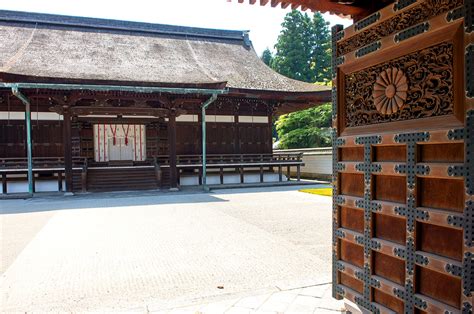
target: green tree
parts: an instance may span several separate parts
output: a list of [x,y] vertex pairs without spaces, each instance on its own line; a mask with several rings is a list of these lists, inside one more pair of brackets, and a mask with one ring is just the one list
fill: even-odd
[[273,58],[272,52],[271,52],[269,48],[266,48],[263,52],[261,56],[261,60],[267,65],[271,67],[272,62]]
[[[320,13],[316,13],[311,17],[298,11],[294,10],[287,14],[282,24],[282,28],[275,47],[276,51],[270,64],[272,68],[281,74],[291,78],[312,83],[318,82],[325,85],[330,85],[331,79],[331,50],[329,25]],[[326,104],[321,106],[281,116],[275,123],[276,131],[280,141],[280,148],[286,149],[291,148],[326,147],[331,145],[330,131],[331,121],[331,104]]]
[[307,14],[303,14],[299,11],[293,10],[285,16],[281,31],[275,46],[276,51],[272,65],[277,72],[291,78],[312,83],[314,76],[311,69],[311,43],[312,39],[311,30],[312,21]]
[[293,113],[283,115],[279,117],[275,124],[280,143],[279,147],[282,149],[320,147],[327,147],[331,145],[331,140],[330,131],[332,111],[331,103],[330,103]]
[[314,82],[329,82],[331,79],[331,36],[329,28],[329,23],[325,21],[323,16],[318,12],[316,12],[313,17],[312,24],[312,32],[313,36],[312,41],[312,52],[311,59],[312,65],[311,67],[313,71],[314,75]]
[[324,19],[322,15],[318,12],[314,14],[312,18],[305,13],[304,14],[297,10],[293,10],[285,16],[281,31],[275,46],[276,52],[271,64],[273,69],[286,76],[295,79],[307,82],[326,82],[330,81],[331,52],[329,24]]

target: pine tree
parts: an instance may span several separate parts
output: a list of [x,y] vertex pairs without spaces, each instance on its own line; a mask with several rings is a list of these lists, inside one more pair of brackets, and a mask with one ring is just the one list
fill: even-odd
[[271,67],[272,62],[273,58],[272,52],[271,52],[269,48],[266,48],[263,52],[261,56],[261,60],[267,65]]
[[330,81],[330,77],[331,53],[329,24],[324,19],[322,15],[317,11],[311,19],[306,13],[304,14],[297,10],[293,10],[285,16],[281,31],[276,46],[276,53],[271,64],[273,69],[282,74],[288,77],[308,82],[326,82]]
[[282,29],[275,46],[276,52],[272,65],[277,72],[291,78],[312,83],[314,76],[311,69],[312,42],[311,26],[312,22],[307,14],[303,14],[299,11],[293,10],[285,16],[284,22],[282,24]]
[[[330,84],[331,80],[331,57],[330,34],[328,24],[320,13],[315,13],[312,18],[297,11],[292,11],[286,15],[276,46],[276,52],[271,63],[273,69],[288,77],[308,82]],[[280,116],[276,123],[276,129],[280,142],[280,148],[290,148],[321,147],[330,146],[330,135],[331,113],[332,107],[329,103],[318,107],[309,109]]]
[[311,58],[312,62],[312,68],[314,75],[315,82],[329,82],[331,79],[331,36],[329,28],[329,23],[325,21],[321,13],[317,12],[313,15],[312,26],[312,32],[313,36],[312,41],[313,46],[312,49],[312,54]]

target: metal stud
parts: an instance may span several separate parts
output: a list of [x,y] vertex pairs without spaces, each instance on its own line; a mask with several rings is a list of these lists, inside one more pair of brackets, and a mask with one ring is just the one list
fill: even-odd
[[424,22],[409,28],[400,32],[395,35],[394,40],[397,43],[423,33],[429,30],[430,26],[429,22]]
[[401,216],[405,216],[407,221],[407,228],[409,232],[413,232],[415,228],[415,224],[416,220],[429,220],[429,213],[424,210],[417,210],[415,198],[411,193],[407,199],[407,205],[404,207],[398,206],[394,208],[396,214]]
[[400,10],[418,1],[416,0],[398,0],[394,5],[393,9],[396,11]]
[[411,280],[407,280],[405,284],[405,290],[394,288],[394,294],[399,298],[405,301],[405,304],[404,311],[406,314],[410,314],[414,312],[414,308],[426,309],[427,307],[427,303],[418,297],[415,296],[413,284]]
[[359,58],[368,54],[376,51],[380,49],[382,45],[380,41],[377,41],[359,49],[355,52],[355,56],[358,58]]
[[381,16],[380,12],[377,12],[355,23],[355,30],[358,31],[374,23],[379,20]]

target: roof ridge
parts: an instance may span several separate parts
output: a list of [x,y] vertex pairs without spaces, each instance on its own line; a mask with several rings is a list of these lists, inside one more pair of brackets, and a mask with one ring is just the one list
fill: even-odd
[[67,27],[75,27],[91,29],[117,30],[130,32],[130,31],[169,35],[174,35],[187,37],[191,37],[223,39],[227,39],[243,41],[245,45],[249,45],[248,31],[240,30],[229,30],[183,26],[142,22],[120,20],[88,17],[74,16],[18,11],[0,10],[0,22],[14,22],[60,26]]

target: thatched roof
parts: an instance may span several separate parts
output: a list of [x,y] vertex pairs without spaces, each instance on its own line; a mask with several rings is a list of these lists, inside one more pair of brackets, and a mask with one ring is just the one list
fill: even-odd
[[0,81],[16,81],[20,79],[36,82],[55,82],[62,83],[73,82],[102,83],[119,82],[136,85],[161,86],[171,85],[188,86],[220,84],[236,89],[290,92],[305,92],[326,91],[328,88],[293,80],[278,74],[265,65],[256,54],[245,31],[216,30],[87,18],[7,11],[0,11]]

